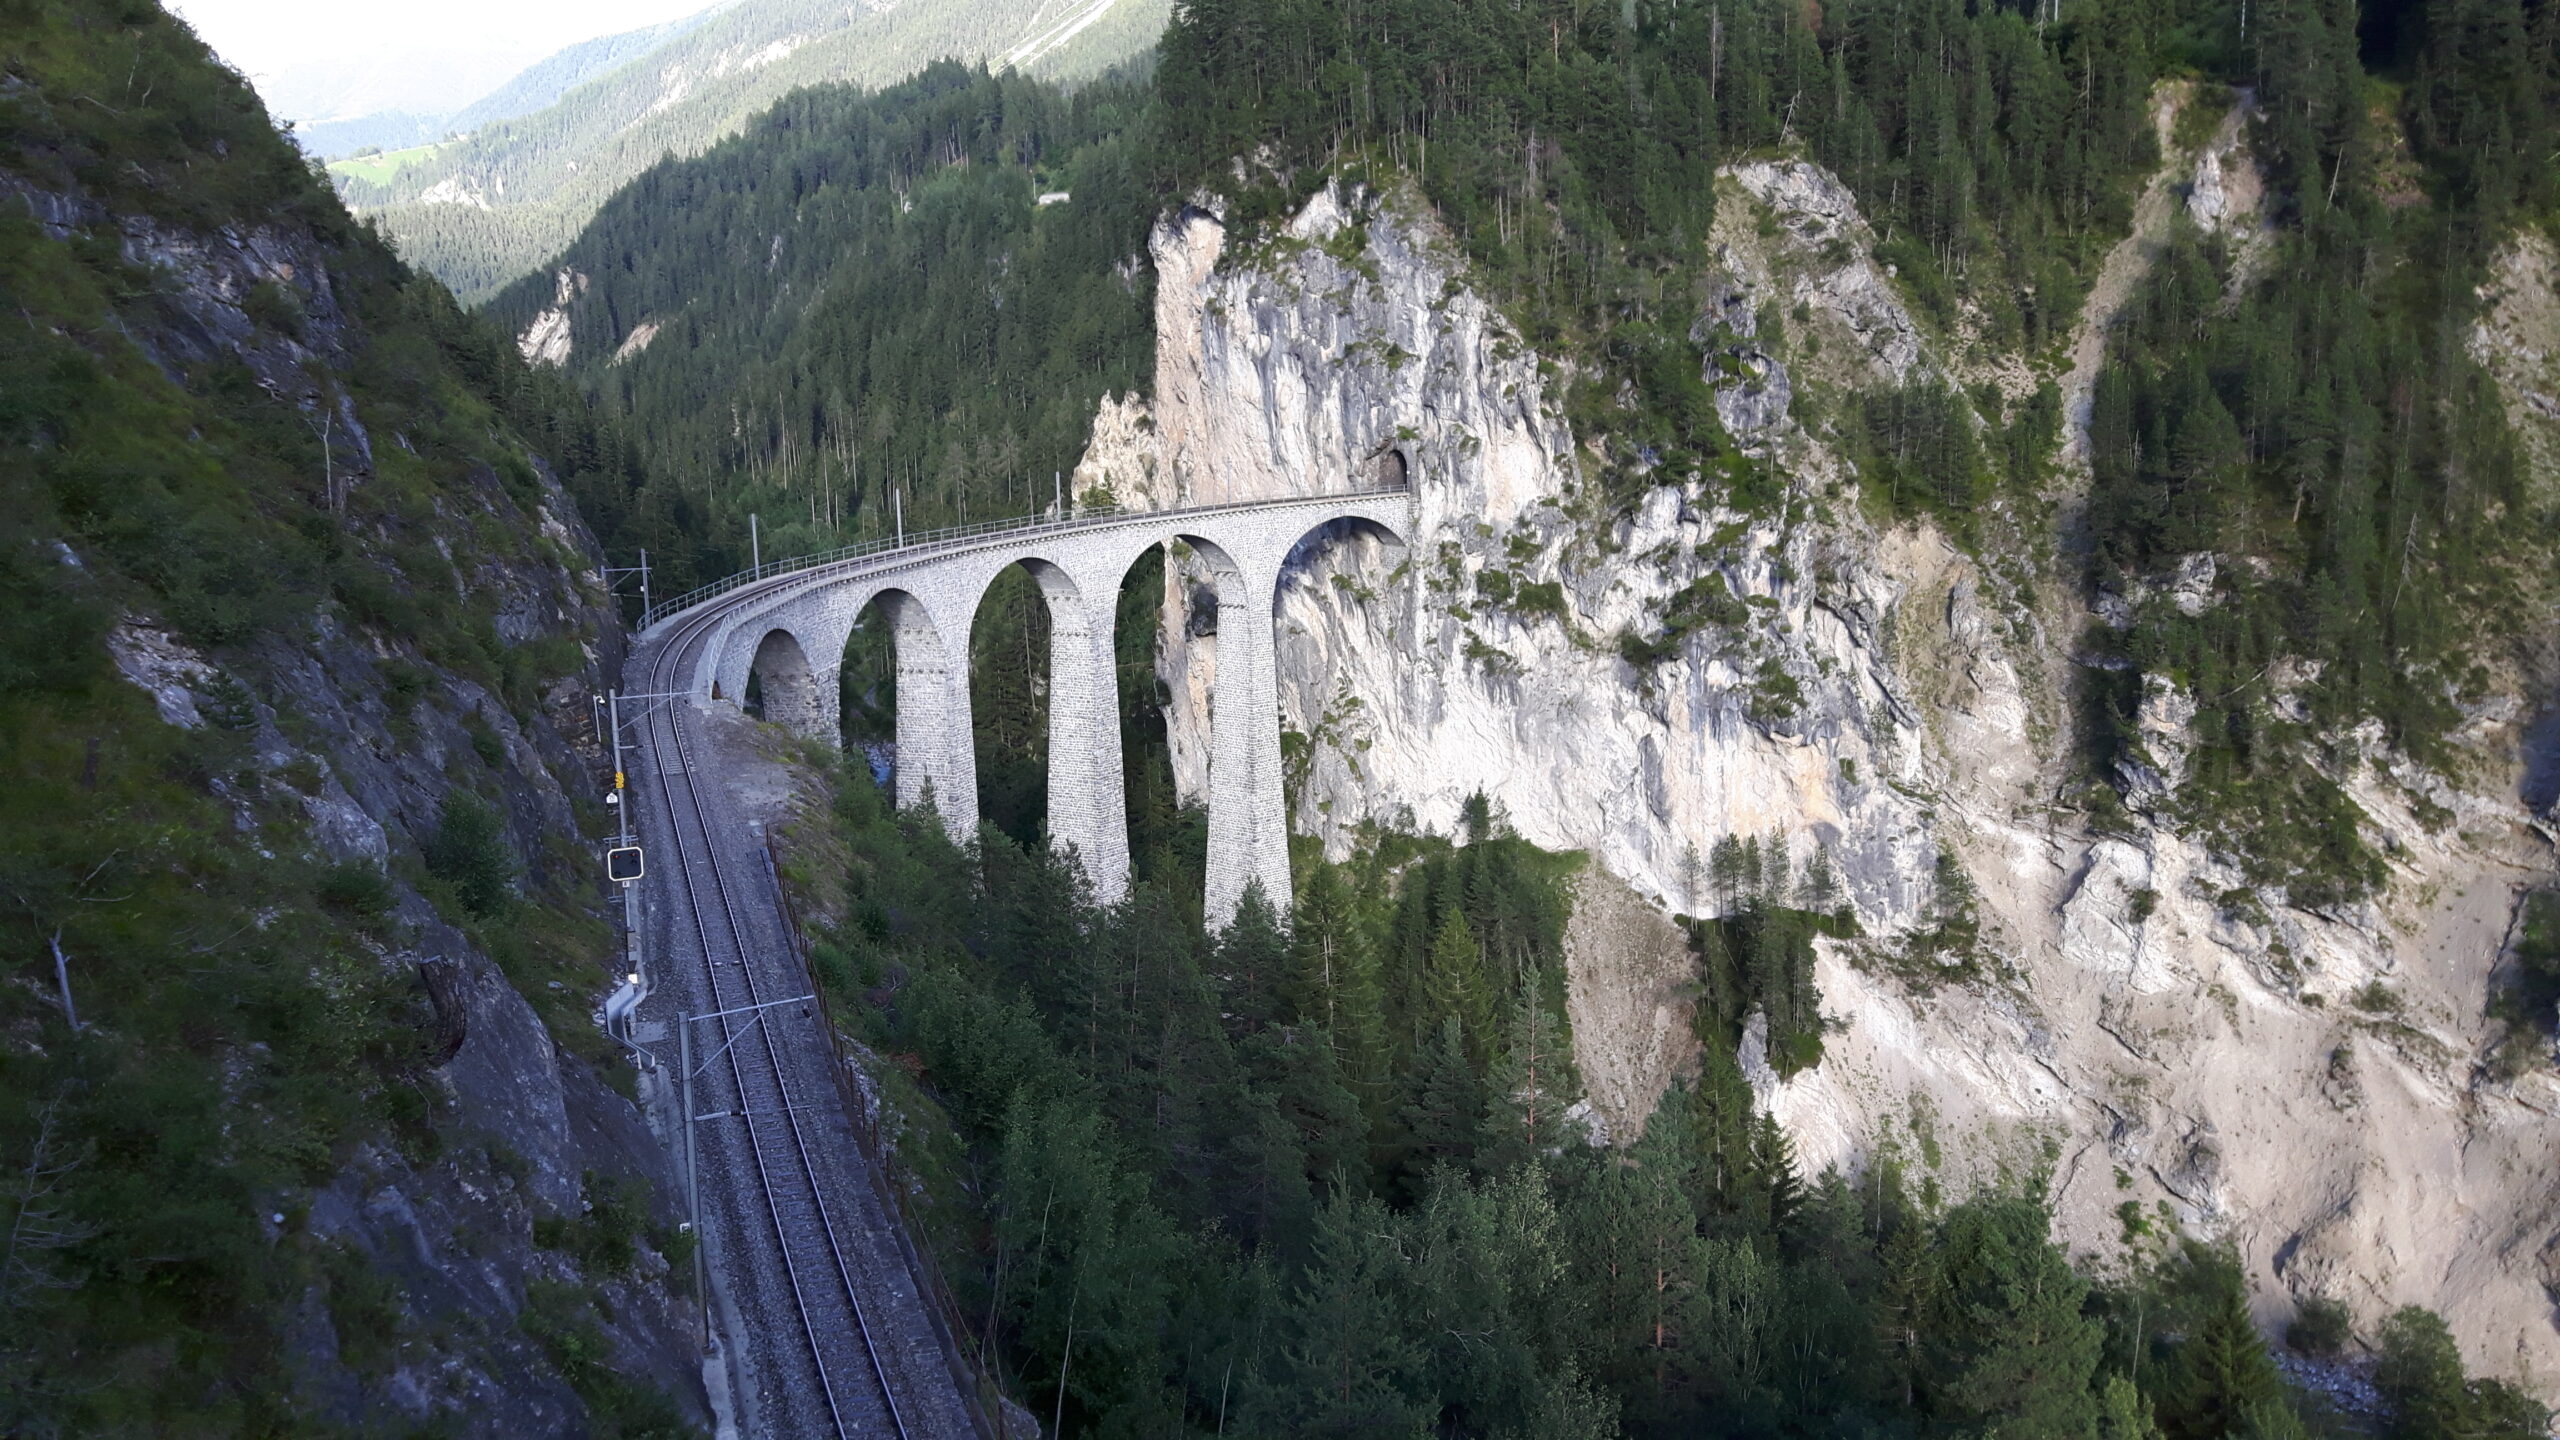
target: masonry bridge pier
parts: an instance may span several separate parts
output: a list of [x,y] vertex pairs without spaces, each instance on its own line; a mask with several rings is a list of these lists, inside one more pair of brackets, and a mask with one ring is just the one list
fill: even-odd
[[1037,582],[1051,622],[1047,816],[1052,844],[1076,855],[1098,899],[1123,897],[1130,873],[1114,655],[1114,623],[1122,580],[1150,548],[1178,541],[1206,563],[1217,597],[1218,639],[1211,713],[1205,913],[1214,926],[1229,921],[1252,881],[1279,907],[1290,902],[1274,647],[1277,585],[1292,556],[1348,527],[1372,527],[1400,546],[1411,529],[1411,496],[1396,488],[1151,512],[1115,513],[930,538],[738,582],[699,603],[676,602],[650,629],[685,622],[703,636],[689,656],[697,704],[739,704],[755,683],[765,718],[815,738],[840,739],[839,677],[848,643],[867,609],[885,620],[895,653],[895,799],[901,807],[930,801],[956,839],[976,834],[978,795],[969,681],[969,637],[980,603],[1000,573],[1018,564]]

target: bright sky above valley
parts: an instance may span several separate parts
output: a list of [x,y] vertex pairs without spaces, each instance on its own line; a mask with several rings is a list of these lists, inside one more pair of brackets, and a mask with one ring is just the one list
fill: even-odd
[[396,108],[446,114],[472,102],[535,60],[577,41],[669,20],[701,10],[712,0],[440,0],[431,6],[382,0],[167,0],[223,58],[248,75],[277,115],[310,122]]

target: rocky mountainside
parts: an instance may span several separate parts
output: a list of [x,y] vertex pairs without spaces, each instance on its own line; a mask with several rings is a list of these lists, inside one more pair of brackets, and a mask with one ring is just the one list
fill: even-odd
[[[1408,475],[1418,491],[1416,533],[1325,547],[1283,585],[1281,665],[1297,823],[1340,855],[1366,824],[1451,831],[1479,789],[1535,844],[1592,854],[1602,896],[1623,886],[1662,913],[1718,910],[1706,852],[1720,836],[1774,837],[1796,856],[1830,854],[1864,938],[1821,942],[1825,1058],[1783,1080],[1746,1040],[1744,1067],[1812,1170],[1897,1157],[1955,1187],[2050,1165],[2062,1235],[2101,1269],[2172,1227],[2236,1246],[2270,1323],[2317,1294],[2372,1320],[2406,1302],[2443,1312],[2481,1369],[2560,1389],[2550,1287],[2560,1281],[2560,1088],[2545,1057],[2522,1066],[2490,1001],[2521,894],[2553,878],[2550,820],[2519,801],[2520,731],[2547,698],[2521,673],[2470,705],[2450,757],[2420,766],[2369,727],[2339,737],[2338,776],[2390,871],[2371,901],[2314,906],[2252,875],[2173,807],[2195,707],[2170,687],[2145,697],[2123,816],[2094,816],[2066,803],[2083,631],[2121,605],[2214,606],[2247,554],[2195,552],[2145,594],[2084,604],[2029,515],[1995,506],[1977,543],[1862,507],[1840,420],[1856,397],[1941,378],[1992,414],[2047,382],[2085,397],[2116,315],[2177,229],[2228,234],[2226,284],[2241,286],[2254,259],[2260,174],[2239,104],[2170,86],[2155,106],[2165,158],[2059,359],[2038,360],[1916,313],[1847,189],[1816,164],[1781,157],[1726,164],[1696,324],[1719,417],[1748,453],[1789,477],[1782,503],[1738,506],[1693,479],[1611,507],[1589,477],[1612,457],[1563,413],[1576,356],[1537,351],[1474,287],[1460,250],[1411,190],[1331,186],[1241,251],[1206,198],[1155,230],[1157,366],[1151,395],[1105,405],[1076,483],[1143,505],[1203,503]],[[1605,1120],[1626,1134],[1695,1058],[1677,933],[1616,901],[1597,908],[1576,956],[1575,1057]],[[2508,249],[2475,339],[2539,456],[2555,434],[2538,368],[2557,342],[2544,241]],[[1201,786],[1215,638],[1184,622],[1192,586],[1169,577],[1160,658],[1181,785]],[[2087,442],[2066,424],[2052,503],[2072,506]]]
[[686,158],[705,151],[794,90],[821,83],[885,86],[945,57],[1055,78],[1088,77],[1150,45],[1168,10],[1165,0],[879,0],[849,6],[834,0],[747,0],[684,28],[536,111],[488,124],[378,185],[342,175],[340,188],[358,212],[377,217],[408,258],[444,279],[469,303],[479,303],[560,253],[617,190],[669,154]]
[[11,23],[0,53],[0,277],[16,334],[0,355],[0,583],[10,599],[0,630],[0,915],[15,961],[0,998],[1,1431],[32,1435],[336,1434],[393,1429],[479,1435],[667,1433],[704,1417],[668,1157],[632,1102],[632,1069],[592,1017],[622,967],[591,857],[604,824],[589,698],[620,661],[620,622],[571,492],[615,487],[610,438],[342,209],[236,79],[159,10],[61,1]]

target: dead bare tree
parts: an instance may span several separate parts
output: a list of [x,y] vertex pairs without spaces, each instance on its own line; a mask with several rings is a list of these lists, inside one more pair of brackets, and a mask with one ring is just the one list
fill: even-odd
[[69,1218],[58,1199],[63,1182],[89,1158],[85,1146],[67,1150],[60,1137],[62,1097],[58,1094],[34,1109],[38,1127],[25,1164],[0,1189],[0,1202],[9,1212],[6,1239],[0,1242],[0,1322],[11,1316],[41,1290],[77,1288],[78,1280],[60,1277],[49,1262],[49,1255],[92,1238],[96,1228]]
[[333,450],[334,412],[326,403],[328,397],[324,391],[310,412],[303,414],[304,422],[321,442],[324,460],[324,498],[333,515],[343,516],[343,508],[334,477]]

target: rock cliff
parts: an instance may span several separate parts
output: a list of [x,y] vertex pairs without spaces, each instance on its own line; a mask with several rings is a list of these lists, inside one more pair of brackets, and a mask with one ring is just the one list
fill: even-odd
[[[2483,1061],[2502,1028],[2484,1010],[2519,891],[2551,878],[2551,844],[2517,800],[2519,698],[2477,712],[2456,781],[2409,764],[2372,733],[2350,736],[2347,787],[2394,860],[2382,899],[2332,914],[2294,909],[2141,801],[2174,781],[2190,704],[2174,691],[2149,697],[2130,823],[2104,835],[2053,804],[2066,761],[2070,638],[2091,620],[2036,542],[1992,539],[1969,556],[1926,525],[1880,530],[1866,519],[1808,385],[1833,395],[1925,375],[2036,374],[2025,357],[1987,357],[1913,319],[1844,186],[1805,162],[1755,159],[1726,168],[1696,326],[1726,428],[1788,478],[1775,514],[1729,511],[1699,485],[1662,485],[1620,510],[1593,493],[1603,438],[1575,434],[1559,403],[1574,357],[1534,353],[1481,294],[1425,206],[1406,192],[1325,188],[1277,233],[1240,247],[1206,201],[1153,233],[1159,354],[1152,396],[1106,405],[1077,482],[1143,505],[1193,504],[1405,478],[1417,494],[1414,533],[1322,536],[1282,580],[1280,664],[1294,822],[1338,853],[1369,822],[1449,831],[1478,788],[1525,838],[1597,861],[1575,932],[1574,1020],[1581,1068],[1611,1134],[1629,1133],[1684,1064],[1678,985],[1623,889],[1665,912],[1705,912],[1700,857],[1722,836],[1780,836],[1799,860],[1823,846],[1838,867],[1866,938],[1824,944],[1818,978],[1833,1031],[1822,1064],[1783,1083],[1749,1050],[1741,1058],[1809,1166],[1856,1168],[1887,1149],[1955,1186],[2048,1166],[2063,1237],[2099,1265],[2168,1224],[2237,1246],[2271,1323],[2314,1292],[2339,1296],[2367,1322],[2409,1301],[2442,1311],[2479,1369],[2560,1390],[2551,1285],[2560,1284],[2560,1087],[2547,1064],[2502,1079]],[[2184,192],[2193,221],[2243,226],[2257,183],[2235,109],[2206,145],[2173,157],[2083,320],[2082,371]],[[1178,785],[1199,794],[1215,636],[1193,621],[1195,586],[1170,566],[1159,669],[1169,688]],[[2549,304],[2548,255],[2524,246],[2499,271],[2511,299],[2484,324],[2523,412],[2544,398],[2526,379],[2547,353],[2513,335]],[[1985,937],[1977,964],[1935,974],[1901,943],[1933,910],[1942,852],[1973,879]],[[2208,606],[2225,557],[2203,555],[2129,603]]]

